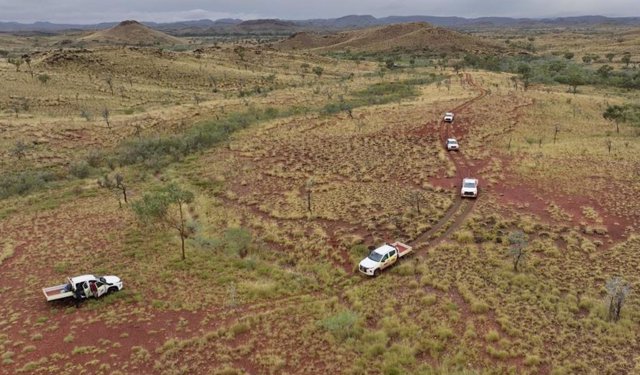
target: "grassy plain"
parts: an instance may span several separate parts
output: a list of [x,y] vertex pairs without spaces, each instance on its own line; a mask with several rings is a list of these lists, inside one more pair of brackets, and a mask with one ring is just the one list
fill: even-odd
[[[0,209],[0,296],[0,373],[92,374],[320,374],[618,374],[640,372],[638,339],[639,295],[632,289],[618,322],[608,321],[604,285],[613,276],[623,276],[634,288],[638,285],[640,241],[636,192],[640,191],[638,127],[622,123],[620,133],[600,115],[607,104],[638,100],[634,91],[584,86],[572,95],[561,85],[514,88],[510,75],[466,69],[461,73],[424,66],[386,69],[383,64],[250,48],[239,55],[232,44],[195,53],[139,48],[103,48],[90,51],[42,52],[31,63],[34,77],[45,74],[51,77],[46,84],[0,59],[0,76],[11,95],[0,97],[0,160],[5,176],[27,171],[50,171],[58,176],[32,189],[7,193]],[[187,241],[187,260],[181,261],[177,232],[142,225],[116,192],[98,187],[98,176],[123,174],[131,202],[172,180],[196,194],[187,211],[192,232]],[[40,288],[61,282],[67,275],[89,273],[118,275],[126,282],[124,291],[74,308],[73,303],[45,303]],[[397,239],[416,244],[416,254],[374,279],[361,278],[354,269],[370,246]],[[179,148],[195,134],[225,126],[233,129],[208,146],[154,151],[153,158],[124,162],[120,156],[134,144],[156,145],[169,138]],[[507,236],[518,229],[528,236],[528,258],[519,272],[513,271]],[[480,177],[481,194],[477,202],[460,202],[457,193],[461,176]],[[456,136],[463,150],[454,156],[444,152],[441,137]],[[442,113],[456,107],[456,122],[448,128],[439,122]],[[23,155],[15,152],[18,140],[27,145]],[[417,192],[421,195],[419,211],[411,197]],[[109,127],[101,113],[109,108]]]

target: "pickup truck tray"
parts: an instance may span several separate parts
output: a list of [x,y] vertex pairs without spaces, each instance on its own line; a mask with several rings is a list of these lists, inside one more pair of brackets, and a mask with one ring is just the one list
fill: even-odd
[[51,301],[69,297],[71,297],[75,294],[72,291],[66,290],[68,284],[61,284],[61,285],[45,288],[42,289],[47,301]]
[[394,246],[398,251],[399,258],[400,257],[402,257],[412,252],[412,247],[403,243],[399,242],[394,242],[394,243],[390,245]]

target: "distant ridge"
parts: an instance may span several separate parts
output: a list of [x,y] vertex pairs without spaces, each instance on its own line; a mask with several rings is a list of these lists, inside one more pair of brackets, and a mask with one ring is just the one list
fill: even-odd
[[[278,20],[276,21],[291,23],[290,27],[309,30],[326,29],[347,29],[367,27],[400,23],[425,22],[438,26],[455,28],[496,27],[585,27],[599,25],[630,26],[640,26],[640,17],[609,17],[594,15],[537,19],[531,18],[491,17],[467,18],[453,16],[449,17],[417,15],[411,16],[393,16],[378,18],[368,15],[349,15],[339,18],[298,20]],[[25,31],[56,32],[71,30],[97,30],[109,28],[117,25],[117,22],[111,22],[95,24],[58,24],[47,22],[38,22],[29,24],[13,22],[0,22],[0,32],[21,32]],[[206,30],[210,29],[217,30],[234,27],[246,21],[235,19],[206,20],[199,20],[168,23],[142,22],[142,24],[158,30],[179,32],[182,28]]]
[[323,52],[330,51],[379,52],[404,51],[413,51],[420,50],[434,52],[461,52],[480,53],[504,51],[504,47],[471,35],[424,23],[409,23],[380,26],[341,32],[334,34],[323,34],[304,32],[294,34],[289,38],[273,46],[285,50],[307,50]]

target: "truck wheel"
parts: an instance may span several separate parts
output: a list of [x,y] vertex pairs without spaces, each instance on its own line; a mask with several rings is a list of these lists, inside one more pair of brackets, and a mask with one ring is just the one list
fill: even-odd
[[374,272],[374,277],[378,277],[379,276],[381,272],[380,269],[376,269]]
[[110,294],[118,291],[118,288],[116,287],[110,287],[107,292],[107,294]]

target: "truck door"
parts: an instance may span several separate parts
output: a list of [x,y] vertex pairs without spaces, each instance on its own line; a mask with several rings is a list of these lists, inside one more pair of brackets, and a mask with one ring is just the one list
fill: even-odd
[[395,249],[389,252],[389,265],[394,264],[398,259],[398,255],[396,250]]
[[107,285],[103,284],[102,282],[98,281],[97,283],[96,281],[97,290],[97,294],[96,298],[100,297],[105,294],[106,294],[107,290]]
[[384,255],[384,256],[381,260],[381,267],[379,268],[383,269],[387,268],[390,263],[389,255],[388,253]]
[[92,291],[91,293],[90,287],[88,282],[84,282],[82,285],[82,290],[83,288],[85,298],[90,298],[92,295]]

